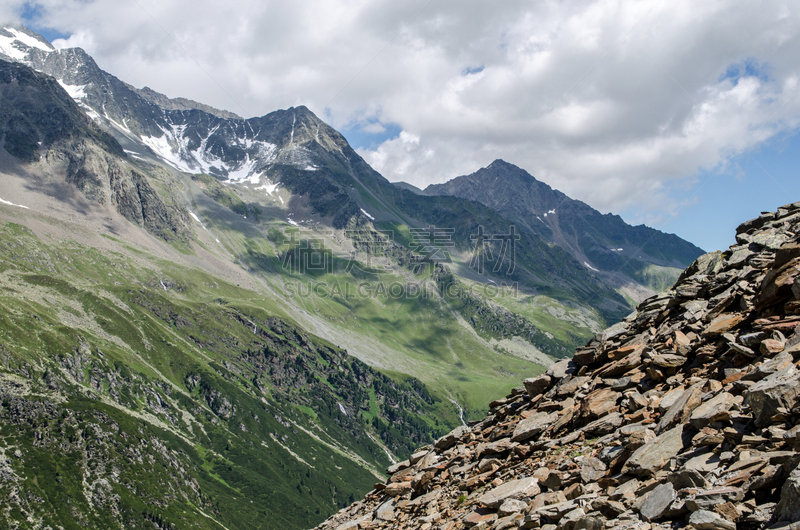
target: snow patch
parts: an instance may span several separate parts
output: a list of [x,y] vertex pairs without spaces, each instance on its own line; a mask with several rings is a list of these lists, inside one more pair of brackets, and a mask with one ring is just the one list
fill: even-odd
[[362,208],[361,211],[364,215],[366,215],[369,219],[374,221],[375,219],[375,218]]
[[0,199],[0,203],[3,204],[14,207],[17,207],[25,209],[30,209],[26,206],[20,205],[19,204],[15,204],[11,202],[4,200],[1,197]]
[[200,145],[194,150],[189,150],[189,138],[185,136],[186,125],[172,125],[168,128],[161,127],[163,135],[159,137],[141,136],[142,141],[162,158],[165,162],[179,170],[189,173],[226,174],[227,178],[226,182],[230,184],[248,184],[259,185],[263,171],[258,171],[256,167],[262,167],[275,159],[277,146],[268,142],[254,140],[246,138],[235,138],[234,142],[240,147],[247,151],[243,161],[227,164],[206,149],[209,140],[219,129],[219,124],[209,132],[207,136],[200,141]]
[[268,178],[267,181],[263,186],[261,186],[253,189],[257,190],[255,191],[261,190],[265,190],[266,194],[271,196],[278,186],[278,184],[274,184],[270,182]]
[[191,211],[189,211],[190,216],[197,222],[205,229],[205,227],[201,221],[195,213]]
[[617,248],[615,249],[611,249],[612,252],[621,252],[625,249],[621,248]]
[[73,100],[80,100],[87,96],[85,90],[88,85],[69,85],[58,79],[58,83],[60,84]]
[[129,128],[125,125],[119,123],[111,118],[106,114],[104,114],[104,117],[111,123],[119,129],[130,134],[131,132]]
[[2,29],[13,36],[8,36],[0,35],[0,52],[17,61],[23,61],[27,56],[32,47],[49,53],[55,50],[53,48],[38,40],[12,27],[5,27]]
[[557,210],[553,209],[543,214],[544,217],[546,217],[551,214],[555,214]]
[[591,270],[596,272],[600,272],[600,271],[592,266],[588,263],[584,261],[584,265]]
[[195,173],[194,168],[186,164],[181,158],[179,150],[175,152],[170,144],[168,132],[164,130],[164,134],[160,137],[145,136],[141,136],[142,142],[146,145],[163,160],[168,164],[179,170],[191,173]]
[[16,40],[31,48],[37,48],[46,52],[51,52],[55,49],[50,45],[45,43],[33,37],[8,26],[5,30],[15,35],[15,40]]
[[300,226],[299,224],[290,218],[287,218],[287,221],[290,225],[298,227]]
[[341,403],[337,403],[340,410],[345,416],[349,417],[349,415],[344,407]]

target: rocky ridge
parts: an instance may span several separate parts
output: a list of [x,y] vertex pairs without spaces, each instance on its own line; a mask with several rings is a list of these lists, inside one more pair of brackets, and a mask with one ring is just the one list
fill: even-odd
[[486,418],[461,427],[414,453],[409,459],[388,469],[390,480],[377,485],[364,499],[344,509],[317,528],[321,530],[347,530],[359,528],[484,529],[533,528],[569,530],[691,528],[702,530],[734,530],[738,528],[795,528],[800,518],[800,369],[800,202],[769,212],[738,227],[735,246],[699,257],[669,290],[643,301],[629,317],[599,334],[571,358],[552,366],[544,375],[529,379],[505,398],[493,402]]
[[559,246],[584,266],[600,274],[607,282],[618,287],[633,282],[647,288],[633,298],[639,301],[671,285],[686,266],[704,252],[700,248],[672,234],[667,234],[644,225],[634,226],[628,224],[618,215],[601,213],[582,201],[576,200],[540,181],[522,168],[499,159],[469,175],[460,176],[442,184],[430,184],[422,193],[431,196],[449,195],[477,201],[498,211],[506,218],[536,233],[542,238]]

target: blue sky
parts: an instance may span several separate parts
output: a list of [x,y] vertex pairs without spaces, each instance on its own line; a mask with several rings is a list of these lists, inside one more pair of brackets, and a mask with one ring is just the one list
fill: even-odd
[[[782,205],[800,201],[800,134],[788,134],[767,143],[755,151],[735,156],[721,170],[700,172],[697,176],[698,184],[689,190],[681,190],[673,195],[678,200],[690,203],[664,221],[652,224],[663,231],[675,233],[708,251],[724,249],[735,243],[735,228],[741,223],[758,216],[763,211],[774,211]],[[637,213],[633,209],[620,213],[627,221],[635,220]]]
[[[386,141],[394,139],[398,137],[402,129],[399,125],[391,123],[381,124],[377,120],[370,124],[352,124],[338,130],[347,140],[350,145],[355,149],[373,149]],[[371,124],[375,128],[369,128]]]

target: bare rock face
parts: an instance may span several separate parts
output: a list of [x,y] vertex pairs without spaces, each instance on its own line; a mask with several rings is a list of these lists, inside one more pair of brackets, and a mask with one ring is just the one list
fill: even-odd
[[647,476],[653,474],[661,469],[673,458],[680,452],[683,447],[683,443],[682,439],[683,429],[681,425],[668,431],[636,450],[627,461],[622,471],[626,474],[641,475]]
[[747,401],[753,411],[757,425],[763,426],[769,423],[772,417],[779,409],[790,410],[800,398],[800,372],[794,365],[790,365],[750,387],[747,393]]
[[508,482],[493,489],[479,498],[478,503],[490,508],[497,508],[508,499],[517,499],[534,496],[540,492],[537,478],[529,477]]
[[[685,271],[673,288],[644,301],[633,314],[577,350],[574,360],[558,362],[543,376],[524,380],[525,393],[518,391],[494,403],[491,416],[448,434],[434,447],[437,458],[393,470],[389,483],[366,496],[363,506],[332,518],[318,528],[328,530],[357,519],[363,528],[414,528],[453,530],[458,528],[576,530],[693,528],[697,530],[791,528],[800,518],[800,286],[800,206],[797,202],[743,224],[737,231],[737,245],[726,251],[702,256]],[[360,519],[388,501],[391,484],[409,484],[408,490],[396,495],[392,523],[371,515]],[[428,472],[433,474],[421,489],[410,487]]]
[[800,467],[797,467],[790,475],[781,488],[781,497],[776,509],[776,513],[779,519],[791,522],[795,522],[800,521]]

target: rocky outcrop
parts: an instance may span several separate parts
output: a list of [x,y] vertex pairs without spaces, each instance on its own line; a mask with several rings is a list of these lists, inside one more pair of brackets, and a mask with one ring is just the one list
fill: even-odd
[[701,256],[669,290],[644,301],[635,312],[541,376],[525,380],[524,385],[490,405],[489,416],[458,429],[389,470],[391,479],[317,528],[327,530],[350,528],[490,529],[529,528],[579,530],[612,528],[645,530],[678,526],[715,530],[746,528],[788,527],[798,520],[800,401],[800,234],[800,202],[742,224],[737,231],[737,245],[726,251]]
[[36,164],[41,162],[57,168],[65,166],[66,181],[81,191],[87,199],[114,207],[125,218],[165,241],[187,241],[190,233],[187,211],[173,201],[170,205],[157,192],[146,177],[125,160],[125,154],[116,140],[102,130],[83,113],[55,79],[22,65],[0,61],[0,146],[23,163]]

